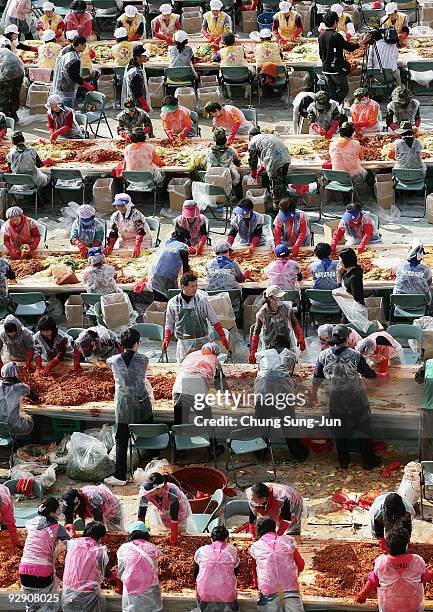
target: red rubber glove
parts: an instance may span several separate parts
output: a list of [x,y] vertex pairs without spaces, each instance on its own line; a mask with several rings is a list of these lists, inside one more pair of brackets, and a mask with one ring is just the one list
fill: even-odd
[[2,368],[4,364],[2,360],[0,358],[0,370]]
[[252,587],[253,589],[257,589],[258,587],[257,574],[257,570],[256,561],[254,558],[252,561]]
[[5,128],[1,130],[0,131],[0,139],[2,139],[5,137],[7,133],[7,129]]
[[259,334],[255,333],[254,333],[251,340],[251,345],[250,349],[249,362],[251,364],[255,364],[256,360],[255,356],[258,349],[259,341]]
[[81,85],[81,86],[89,91],[95,91],[95,87],[93,85],[86,81],[83,81]]
[[258,175],[258,172],[257,167],[256,169],[252,169],[251,172],[251,177],[254,179],[256,179]]
[[299,246],[295,245],[292,248],[292,255],[296,257],[297,255],[298,257],[299,251]]
[[326,135],[325,134],[325,131],[316,124],[318,123],[312,123],[311,125],[311,129],[318,134],[322,136]]
[[129,142],[131,139],[131,134],[127,131],[125,130],[121,130],[120,129],[119,134],[125,141]]
[[66,126],[62,126],[62,127],[52,133],[51,138],[50,137],[51,142],[55,142],[60,135],[65,134],[68,132],[68,127]]
[[305,340],[302,328],[298,323],[294,328],[294,332],[297,339],[299,348],[300,348],[301,352],[305,351],[306,346],[305,344]]
[[393,123],[389,125],[390,126],[388,127],[394,131],[398,129],[398,125],[395,123]]
[[228,341],[224,333],[223,327],[222,326],[220,322],[219,322],[214,325],[215,332],[216,331],[217,332],[220,338],[223,345],[228,351],[230,350],[230,346]]
[[252,273],[253,272],[249,270],[245,270],[243,273],[243,274],[245,278],[246,279],[250,278],[250,277]]
[[75,528],[73,524],[69,524],[65,525],[65,528],[69,534],[72,538],[75,537]]
[[175,137],[172,131],[166,131],[166,134],[168,138],[171,142],[174,142],[175,141]]
[[38,47],[30,47],[30,50],[35,53],[38,53]]
[[133,256],[134,258],[138,258],[140,256],[141,252],[141,245],[143,241],[144,237],[145,236],[141,234],[137,234],[135,242],[135,248],[134,246]]
[[28,350],[26,354],[25,369],[28,370],[30,369],[31,363],[33,359],[34,351],[30,350]]
[[365,250],[366,246],[361,242],[358,246],[358,253],[363,253]]
[[15,249],[11,247],[8,247],[8,252],[9,250],[10,256],[14,259],[18,259],[20,256],[20,252]]
[[182,140],[186,139],[186,138],[188,134],[188,128],[187,130],[186,128],[182,130],[179,135],[180,139]]
[[408,32],[401,32],[403,33],[399,34],[399,39],[402,43],[408,36]]
[[233,245],[235,237],[233,235],[229,235],[227,238],[227,242],[231,245]]
[[196,254],[199,255],[201,254],[203,250],[206,243],[207,237],[206,235],[202,235],[204,236],[200,236],[199,242],[196,247]]
[[138,100],[143,110],[149,113],[150,111],[149,105],[148,104],[144,96],[141,96]]
[[257,174],[259,175],[263,173],[265,170],[265,169],[264,165],[260,165],[257,170]]
[[167,352],[167,351],[170,341],[172,334],[171,330],[167,329],[165,331],[164,338],[162,346],[162,350],[163,352]]
[[417,119],[415,122],[415,126],[418,127],[419,127],[421,122],[420,119]]
[[254,537],[252,538],[256,539],[256,528],[255,523],[248,523],[248,525],[249,533]]
[[279,526],[276,534],[280,536],[284,534],[289,525],[289,522],[285,520],[281,520],[283,521],[280,521]]
[[42,165],[45,167],[50,167],[54,165],[54,161],[50,158],[49,157],[44,160],[43,159]]
[[392,462],[382,470],[382,476],[386,478],[390,477],[392,471],[395,471],[403,467],[402,463],[397,460]]
[[72,239],[71,244],[72,244],[78,247],[80,254],[81,258],[87,258],[88,250],[88,249],[84,244],[82,241],[80,241],[78,237],[76,237]]
[[350,40],[352,36],[349,32],[346,32],[345,34],[346,40]]
[[114,237],[110,237],[108,240],[108,245],[103,250],[104,255],[106,255],[106,256],[111,254],[114,248],[114,246],[116,242],[116,238]]
[[191,255],[195,255],[197,254],[197,250],[196,247],[192,246],[189,246],[188,249],[188,253]]
[[80,360],[81,354],[79,350],[75,347],[74,348],[74,359],[73,357],[74,365],[74,372],[78,374],[83,372],[83,370],[80,364]]
[[338,120],[334,120],[330,127],[326,133],[325,136],[330,139],[334,134],[337,128],[338,128],[339,122]]
[[60,358],[58,357],[56,357],[51,360],[50,360],[46,366],[42,371],[42,374],[45,376],[49,375],[54,367],[56,367],[60,362]]
[[179,537],[179,525],[178,521],[171,521],[171,526],[170,543],[175,545],[178,541]]
[[42,371],[43,367],[42,364],[42,360],[41,356],[37,356],[35,357],[35,361],[36,371],[38,372]]
[[118,577],[116,580],[116,593],[119,593],[117,594],[122,595],[123,591],[123,583]]

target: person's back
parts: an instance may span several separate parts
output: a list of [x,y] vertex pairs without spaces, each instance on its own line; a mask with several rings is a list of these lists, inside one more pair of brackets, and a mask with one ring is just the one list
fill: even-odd
[[174,240],[167,240],[163,249],[161,249],[153,266],[153,274],[165,277],[171,279],[176,279],[179,271],[182,264],[182,260],[180,254],[181,251],[187,251],[188,247],[185,243]]
[[192,67],[193,51],[189,44],[180,49],[176,46],[171,45],[169,48],[169,67]]
[[338,138],[340,139],[330,141],[329,149],[332,165],[332,170],[342,171],[346,171],[352,176],[356,176],[362,171],[362,167],[360,157],[360,145],[359,141],[348,138]]
[[239,564],[238,554],[234,548],[224,542],[217,540],[208,545],[203,546],[196,551],[194,558],[195,563],[199,566],[199,572],[197,578],[197,594],[200,601],[207,602],[233,602],[237,600],[236,581],[234,570]]
[[286,164],[290,164],[291,158],[287,148],[280,138],[273,134],[258,134],[251,139],[249,145],[249,151],[253,150],[256,151],[260,159],[265,167],[267,172],[273,173],[279,168]]
[[270,282],[270,284],[275,285],[285,290],[291,290],[299,288],[298,277],[300,273],[300,268],[298,263],[288,258],[280,258],[271,262],[265,269],[265,273]]
[[328,258],[324,261],[320,259],[313,262],[309,267],[313,280],[312,288],[315,289],[328,290],[332,290],[338,287],[337,276],[336,272],[338,264],[338,260],[329,260]]
[[398,265],[396,272],[396,278],[393,293],[396,294],[425,294],[428,300],[427,304],[431,304],[431,295],[430,288],[432,276],[430,267],[425,264],[420,262],[415,266],[408,261],[404,261]]
[[398,139],[395,143],[395,160],[394,169],[420,169],[425,171],[425,165],[421,158],[422,146],[418,139],[413,139],[411,145],[404,139]]
[[279,44],[276,42],[267,41],[267,40],[257,44],[255,50],[256,67],[260,67],[266,63],[271,63],[279,65],[282,64],[281,54]]
[[239,266],[235,261],[225,258],[225,262],[220,260],[222,259],[217,257],[206,263],[206,269],[208,280],[208,291],[236,289],[239,287],[236,277],[239,273]]
[[62,583],[64,594],[67,599],[69,589],[76,591],[90,591],[99,587],[104,577],[104,570],[108,560],[107,548],[99,542],[90,537],[82,537],[72,539],[67,542],[67,548]]
[[132,54],[134,43],[125,40],[119,42],[112,46],[111,50],[115,66],[127,66],[132,57]]
[[125,149],[124,154],[125,162],[127,171],[136,171],[151,172],[155,169],[155,165],[153,162],[154,147],[152,144],[145,142],[130,143]]
[[370,68],[377,69],[390,70],[394,72],[398,69],[397,65],[397,61],[399,54],[399,52],[396,44],[389,44],[383,40],[376,41],[376,46],[370,46],[368,53],[367,67]]
[[0,383],[0,422],[7,424],[12,433],[17,434],[29,434],[33,428],[33,421],[31,417],[21,412],[20,407],[22,399],[30,394],[30,387],[24,383],[18,382],[13,382],[2,380]]
[[245,51],[242,45],[228,45],[230,46],[223,47],[219,50],[220,62],[220,67],[233,66],[248,66],[247,60],[245,56]]
[[43,44],[38,47],[38,67],[44,69],[54,70],[57,58],[61,50],[61,46],[54,42],[49,42]]
[[156,546],[149,542],[142,539],[137,539],[121,545],[117,552],[119,567],[119,577],[127,591],[128,595],[139,595],[145,593],[150,587],[158,585],[158,575],[156,569],[159,552]]
[[141,353],[135,352],[133,358],[127,367],[123,354],[117,354],[107,359],[107,364],[113,371],[115,380],[116,388],[121,389],[123,394],[146,395],[146,387],[144,378],[149,363],[149,359]]

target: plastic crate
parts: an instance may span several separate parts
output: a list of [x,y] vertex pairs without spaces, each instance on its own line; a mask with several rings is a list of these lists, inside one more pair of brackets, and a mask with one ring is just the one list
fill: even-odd
[[76,419],[52,418],[51,420],[52,424],[53,434],[53,438],[56,443],[59,443],[63,438],[66,435],[81,431],[81,421]]

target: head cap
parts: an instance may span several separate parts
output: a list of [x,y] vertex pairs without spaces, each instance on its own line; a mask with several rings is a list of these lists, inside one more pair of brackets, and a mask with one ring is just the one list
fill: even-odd
[[320,91],[315,94],[315,104],[317,109],[319,110],[323,110],[328,108],[329,102],[329,98],[326,92],[324,91]]
[[284,244],[278,244],[275,249],[275,253],[276,257],[285,257],[289,256],[290,250],[288,246]]
[[202,348],[202,351],[207,350],[209,351],[216,356],[218,356],[220,353],[220,348],[217,343],[213,342],[209,342],[205,344],[204,344]]
[[188,35],[185,31],[181,30],[178,30],[175,34],[174,38],[175,42],[182,43],[187,40],[188,40]]
[[77,212],[78,212],[78,216],[83,219],[88,219],[96,215],[96,211],[94,207],[88,204],[83,204],[81,205],[80,205]]
[[55,7],[55,6],[52,2],[46,1],[48,2],[44,2],[42,6],[42,10],[45,12],[46,11],[53,11]]
[[340,344],[344,342],[348,337],[349,337],[351,329],[344,325],[338,324],[333,329],[331,339],[332,337],[332,342],[336,344]]
[[392,101],[403,104],[408,102],[410,99],[410,93],[408,89],[404,86],[398,86],[393,90],[391,95]]
[[336,3],[331,6],[331,12],[335,12],[340,18],[343,13],[343,8],[341,5],[341,4]]
[[279,4],[279,8],[282,13],[288,13],[291,9],[291,2],[289,2],[286,0],[282,0]]
[[133,47],[133,57],[146,56],[148,55],[146,48],[141,44],[140,44]]
[[284,297],[285,293],[285,291],[276,285],[269,285],[265,291],[265,297],[278,299]]
[[127,5],[125,8],[125,14],[128,18],[132,18],[136,16],[138,12],[137,8],[133,5]]
[[391,2],[385,5],[385,12],[387,15],[391,15],[392,14],[398,10],[397,5],[396,3],[392,2]]
[[19,34],[19,30],[16,24],[9,24],[5,29],[5,34],[13,33],[18,34]]
[[232,251],[232,247],[229,242],[225,241],[220,241],[214,245],[214,253],[217,255],[227,252]]
[[56,34],[53,30],[49,29],[43,32],[42,38],[43,42],[48,42],[56,39]]
[[7,378],[18,377],[19,371],[18,367],[15,362],[9,362],[2,366],[0,373],[2,378]]
[[182,207],[182,216],[186,217],[187,218],[194,218],[199,216],[200,214],[200,210],[197,204],[194,200],[185,200]]
[[79,35],[78,31],[76,30],[70,30],[66,32],[66,38],[68,41],[72,41],[75,37]]
[[265,28],[260,31],[260,38],[263,39],[267,39],[272,37],[272,33],[270,29],[266,28]]
[[162,15],[168,15],[172,13],[172,6],[169,4],[162,4],[160,7],[160,11]]
[[223,6],[223,3],[220,1],[222,0],[211,0],[210,5],[210,9],[213,10],[221,10]]
[[6,220],[8,220],[14,217],[20,216],[24,214],[23,209],[17,206],[9,207],[6,211]]

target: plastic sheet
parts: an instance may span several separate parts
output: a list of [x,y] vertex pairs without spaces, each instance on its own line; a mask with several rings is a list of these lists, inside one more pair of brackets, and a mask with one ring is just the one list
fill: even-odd
[[318,357],[321,351],[321,345],[320,341],[318,337],[306,337],[305,340],[306,349],[302,352],[299,355],[298,361],[300,364],[305,363],[316,363]]
[[12,467],[10,474],[11,479],[32,478],[40,483],[44,491],[48,490],[56,481],[56,470],[55,472],[56,465],[51,465],[46,467],[42,467],[38,464],[23,462]]
[[109,453],[115,444],[115,438],[114,427],[107,424],[103,424],[101,428],[97,429],[89,429],[84,431],[83,433],[88,436],[92,436],[104,444]]
[[339,288],[332,291],[333,296],[338,305],[350,323],[354,325],[365,333],[371,325],[371,323],[368,318],[368,313],[365,307],[354,300],[352,296],[343,288]]
[[105,444],[97,440],[93,437],[78,432],[74,432],[71,437],[70,446],[70,452],[66,467],[68,476],[73,479],[94,482],[99,482],[113,473],[114,467],[113,461],[109,458]]
[[[424,316],[413,321],[413,325],[419,327],[422,331],[422,348],[427,352],[433,351],[433,317],[429,316]],[[408,342],[409,346],[413,351],[420,352],[421,347],[419,346],[419,342],[415,340],[409,340]]]
[[201,211],[205,211],[207,207],[218,207],[223,205],[225,201],[226,197],[222,195],[216,196],[211,194],[214,186],[207,183],[193,181],[192,186],[192,198],[197,204]]

